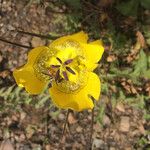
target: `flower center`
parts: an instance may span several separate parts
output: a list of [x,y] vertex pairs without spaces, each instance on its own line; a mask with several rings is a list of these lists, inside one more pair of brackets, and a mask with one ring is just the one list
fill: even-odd
[[87,79],[87,75],[86,77],[87,70],[85,64],[86,61],[83,53],[82,48],[77,42],[68,40],[69,41],[64,42],[64,43],[54,47],[50,47],[50,49],[46,51],[41,53],[34,64],[35,72],[37,76],[40,80],[49,81],[50,81],[51,85],[56,85],[56,86],[60,91],[64,92],[69,93],[77,91],[86,85]]
[[69,78],[67,72],[72,73],[70,74],[74,75],[76,74],[74,70],[69,66],[73,61],[73,59],[69,59],[64,62],[62,62],[62,60],[60,58],[56,57],[57,61],[61,64],[60,65],[54,64],[51,65],[49,71],[50,76],[51,76],[56,79],[54,80],[58,83],[62,81],[63,80],[69,81]]

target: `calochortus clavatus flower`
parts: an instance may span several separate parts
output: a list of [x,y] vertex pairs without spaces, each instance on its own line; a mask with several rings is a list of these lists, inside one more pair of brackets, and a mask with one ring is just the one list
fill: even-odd
[[99,77],[92,71],[97,67],[98,63],[102,56],[104,49],[102,45],[100,40],[95,40],[97,41],[87,43],[88,39],[88,35],[82,31],[75,34],[62,37],[54,41],[48,46],[43,46],[32,49],[29,53],[27,63],[23,67],[16,69],[13,73],[15,79],[18,85],[25,88],[28,93],[33,94],[38,94],[42,92],[45,86],[49,85],[49,92],[52,100],[54,104],[60,108],[66,109],[70,109],[74,110],[79,111],[86,109],[92,109],[94,106],[91,96],[96,100],[99,100],[100,90],[101,87]]

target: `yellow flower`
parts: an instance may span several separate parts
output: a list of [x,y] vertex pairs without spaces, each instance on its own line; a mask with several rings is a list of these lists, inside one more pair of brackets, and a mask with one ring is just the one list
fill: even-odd
[[99,78],[93,71],[97,66],[98,61],[100,60],[104,50],[103,46],[99,40],[93,42],[87,43],[88,37],[83,31],[75,34],[62,37],[52,42],[48,47],[44,46],[38,47],[31,50],[28,55],[28,60],[26,64],[22,67],[14,71],[13,74],[18,85],[25,88],[28,93],[33,94],[38,94],[43,91],[44,87],[49,83],[51,86],[49,89],[50,94],[53,102],[60,108],[68,109],[72,109],[78,111],[85,109],[92,109],[94,105],[92,100],[91,100],[90,96],[92,96],[97,100],[99,99],[100,91],[100,87],[101,87]]

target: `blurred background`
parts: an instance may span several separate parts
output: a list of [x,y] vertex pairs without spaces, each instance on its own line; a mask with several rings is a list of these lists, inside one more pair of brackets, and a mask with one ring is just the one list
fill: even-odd
[[[56,38],[65,35],[74,33],[83,30],[88,33],[91,41],[97,39],[102,39],[105,49],[103,57],[99,64],[99,66],[95,71],[100,76],[102,85],[102,91],[100,101],[96,103],[92,149],[95,150],[150,150],[150,48],[150,0],[23,0],[0,0],[0,145],[0,150],[14,150],[55,150],[59,149],[68,150],[87,150],[88,138],[90,133],[91,111],[75,112],[70,113],[68,120],[69,124],[67,128],[66,139],[61,148],[58,149],[63,127],[65,121],[66,111],[57,109],[50,101],[50,97],[47,90],[38,96],[29,95],[25,90],[17,86],[12,75],[12,71],[17,67],[21,66],[27,61],[27,54],[32,47],[46,45]],[[7,42],[13,42],[11,45]],[[31,34],[35,33],[39,35]]]

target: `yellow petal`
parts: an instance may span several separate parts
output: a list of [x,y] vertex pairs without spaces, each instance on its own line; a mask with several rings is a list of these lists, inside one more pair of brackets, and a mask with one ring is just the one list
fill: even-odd
[[31,50],[28,55],[28,59],[27,64],[20,68],[15,70],[13,73],[13,75],[18,85],[22,87],[25,87],[26,91],[30,93],[31,94],[37,94],[41,92],[42,92],[43,89],[45,85],[45,83],[41,81],[37,78],[33,68],[33,64],[34,64],[36,59],[37,59],[39,55],[40,57],[40,53],[42,53],[47,50],[49,50],[49,48],[45,46],[40,46],[42,47],[38,47]]
[[78,73],[74,68],[70,67],[71,69],[72,70],[73,70],[75,74],[70,73],[72,72],[67,71],[68,76],[69,80],[70,81],[76,83],[77,83],[77,82],[79,78],[79,74]]
[[86,65],[90,71],[94,70],[97,66],[98,61],[100,60],[104,51],[104,47],[102,45],[101,41],[99,40],[92,42],[88,44],[81,44],[83,48],[85,53],[85,57],[87,58],[87,65]]
[[58,91],[57,85],[55,85],[51,88],[49,89],[52,100],[55,104],[57,106],[61,108],[68,109],[72,109],[77,111],[81,111],[85,109],[91,109],[95,106],[94,105],[92,101],[88,95],[94,96],[93,97],[97,100],[98,100],[100,93],[100,81],[97,75],[91,72],[89,74],[88,82],[86,86],[79,91],[74,93],[65,93],[59,90]]
[[102,40],[96,40],[89,43],[90,44],[100,45],[103,46],[103,44]]
[[87,43],[88,37],[88,35],[83,31],[81,31],[75,34],[71,35],[71,38],[79,42],[83,43]]
[[88,85],[86,86],[86,90],[87,90],[89,95],[93,96],[95,100],[99,100],[99,98],[101,90],[101,85],[99,77],[94,73],[92,72],[91,71],[89,77],[88,81]]
[[88,35],[82,31],[81,31],[77,33],[75,33],[75,34],[62,37],[52,42],[49,46],[53,46],[61,44],[66,41],[69,40],[74,40],[81,43],[87,43],[88,37]]
[[28,54],[28,62],[26,62],[30,64],[34,64],[34,63],[38,56],[40,56],[40,53],[45,53],[43,52],[49,50],[49,48],[45,46],[41,46],[36,48],[35,48],[31,50],[30,51]]
[[38,94],[42,92],[45,86],[45,83],[39,80],[36,76],[32,67],[33,66],[27,65],[26,65],[18,69],[16,69],[13,73],[13,75],[17,83],[20,87],[25,87],[26,91],[30,93],[31,94]]

